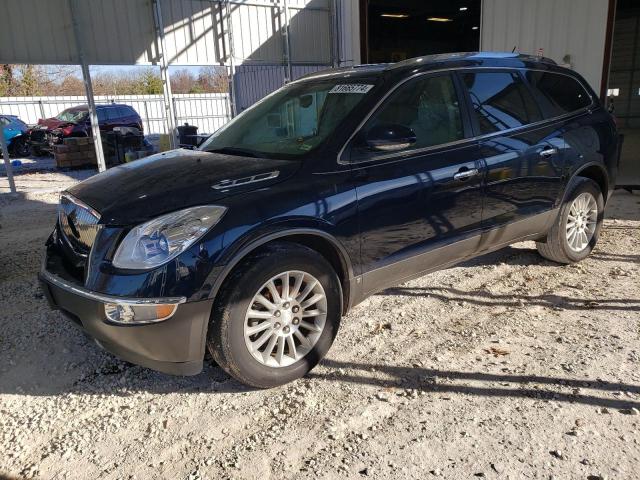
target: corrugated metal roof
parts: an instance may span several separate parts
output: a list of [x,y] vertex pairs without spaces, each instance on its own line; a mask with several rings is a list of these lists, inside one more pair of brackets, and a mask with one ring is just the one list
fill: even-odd
[[[169,64],[180,65],[208,65],[225,63],[228,46],[224,44],[225,31],[230,23],[233,36],[235,63],[284,63],[284,45],[283,30],[285,23],[284,0],[231,0],[229,6],[231,21],[227,23],[225,2],[214,0],[159,0],[164,28],[166,53]],[[85,0],[75,3],[84,54],[88,64],[155,64],[159,62],[151,0]],[[0,10],[4,16],[0,30],[0,63],[79,64],[74,36],[69,0],[3,0]],[[288,0],[290,23],[291,61],[301,63],[329,63],[331,58],[331,23],[330,0]]]

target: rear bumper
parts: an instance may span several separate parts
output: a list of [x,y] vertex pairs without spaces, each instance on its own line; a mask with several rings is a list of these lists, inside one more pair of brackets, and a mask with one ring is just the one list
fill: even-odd
[[[102,348],[127,361],[169,374],[184,375],[195,375],[201,371],[204,355],[206,332],[213,300],[206,300],[179,304],[173,316],[158,323],[134,325],[118,325],[108,322],[103,306],[107,302],[145,301],[145,299],[127,299],[99,294],[69,282],[43,269],[39,276],[42,289],[52,308],[59,310],[77,326],[96,341]],[[165,301],[174,301],[177,299],[154,299]]]

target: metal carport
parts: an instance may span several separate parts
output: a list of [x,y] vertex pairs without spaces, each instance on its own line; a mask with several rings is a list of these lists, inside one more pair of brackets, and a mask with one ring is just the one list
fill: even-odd
[[[336,33],[340,18],[336,13],[337,0],[46,0],[0,0],[0,7],[4,15],[3,27],[0,31],[0,64],[30,64],[81,65],[89,109],[99,170],[106,169],[93,97],[89,65],[158,65],[161,71],[165,115],[173,146],[177,145],[175,131],[175,116],[168,70],[171,65],[225,65],[233,77],[236,65],[280,65],[285,71],[284,81],[290,80],[293,66],[329,66],[339,63],[340,52]],[[15,192],[10,162],[5,151],[5,164],[11,191]]]

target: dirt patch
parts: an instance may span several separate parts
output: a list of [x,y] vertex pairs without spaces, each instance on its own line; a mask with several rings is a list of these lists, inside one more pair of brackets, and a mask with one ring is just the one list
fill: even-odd
[[366,478],[638,478],[640,458],[640,196],[618,191],[613,197],[597,251],[580,265],[558,266],[537,256],[533,243],[523,243],[385,291],[355,308],[346,318],[329,356],[305,379],[275,390],[249,391],[209,363],[197,377],[172,377],[124,363],[103,352],[59,314],[49,310],[35,281],[44,242],[54,222],[56,193],[66,179],[39,173],[35,187],[22,175],[18,180],[32,186],[27,195],[0,197],[0,475],[52,478]]

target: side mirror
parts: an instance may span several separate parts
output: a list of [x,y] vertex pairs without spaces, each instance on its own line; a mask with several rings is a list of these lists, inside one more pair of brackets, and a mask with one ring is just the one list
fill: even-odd
[[365,141],[368,148],[372,150],[385,151],[398,151],[409,147],[415,143],[417,139],[414,131],[410,128],[402,125],[394,124],[385,124],[372,127],[366,134]]
[[300,97],[299,100],[300,106],[305,109],[311,106],[313,102],[313,96],[309,94]]

